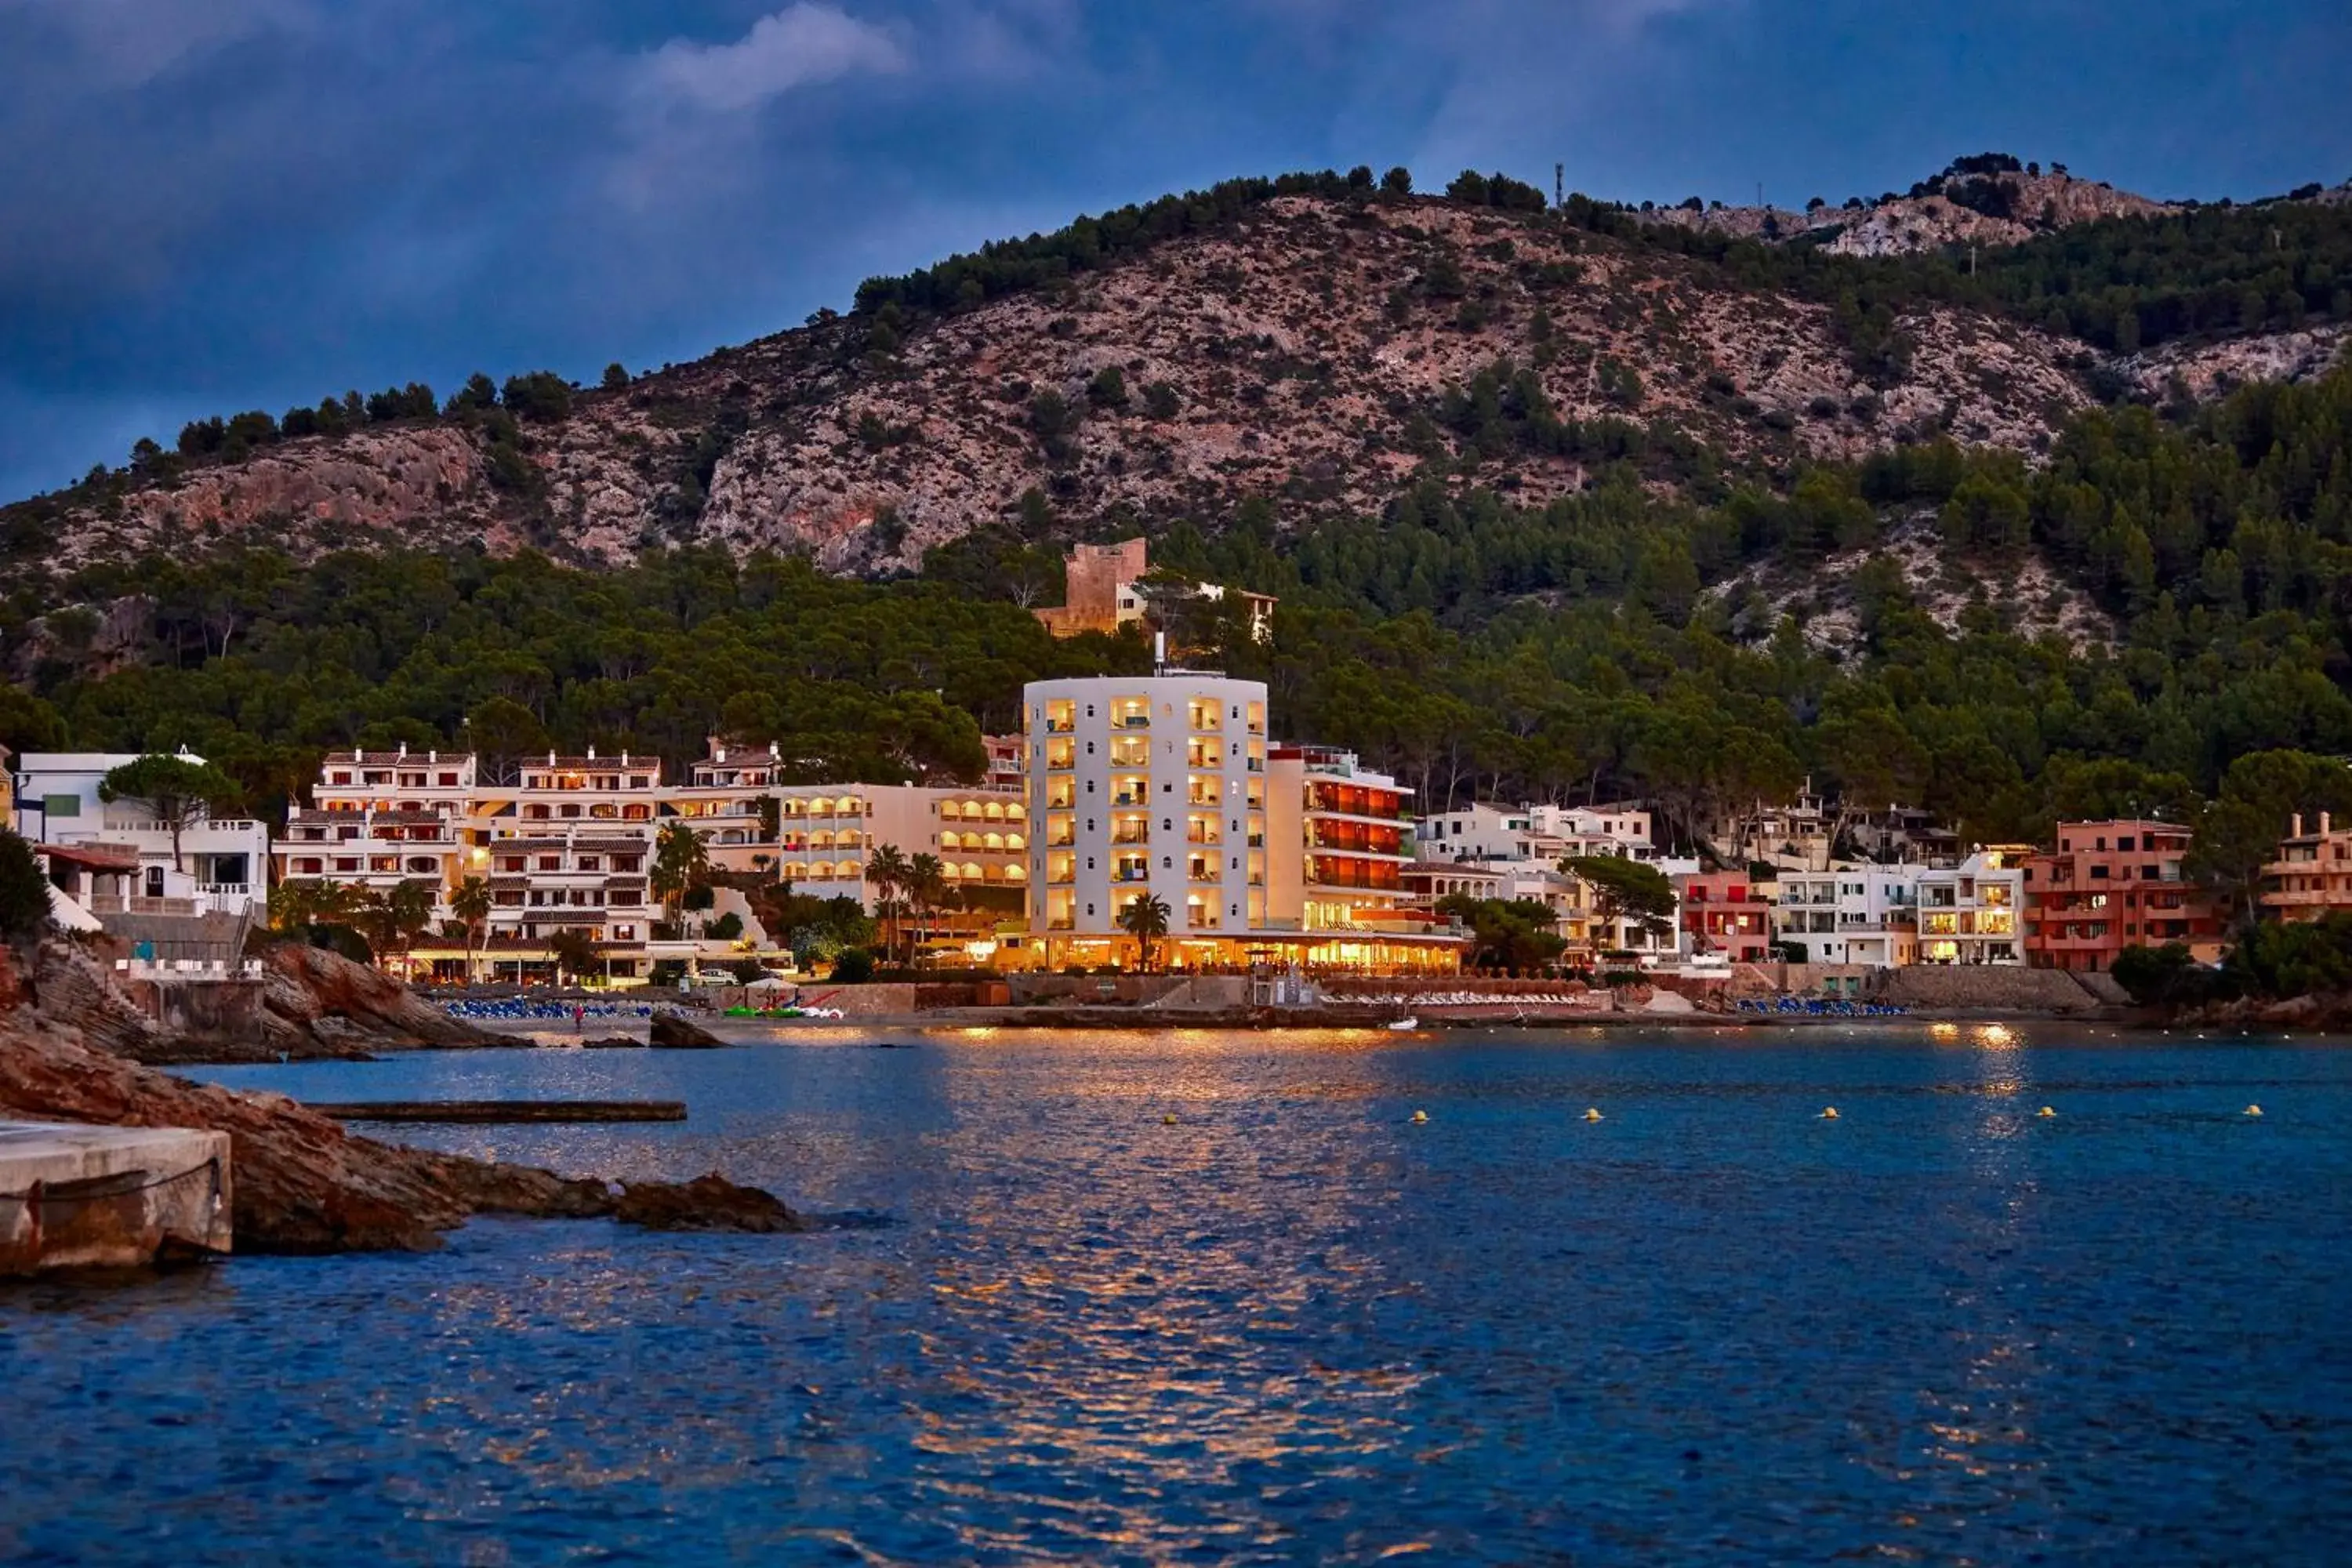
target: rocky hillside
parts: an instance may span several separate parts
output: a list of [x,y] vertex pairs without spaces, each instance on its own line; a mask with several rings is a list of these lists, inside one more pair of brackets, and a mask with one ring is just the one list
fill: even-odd
[[[1329,510],[1376,510],[1421,460],[1444,396],[1502,358],[1534,367],[1560,417],[1664,422],[1737,460],[1859,453],[1904,427],[1942,425],[1965,440],[2026,446],[2086,395],[2064,363],[2080,348],[1980,312],[1931,307],[1902,321],[1917,351],[1901,384],[1874,388],[1854,374],[1825,306],[1729,286],[1699,262],[1522,216],[1431,200],[1366,206],[1291,196],[1213,236],[1172,241],[1122,265],[908,328],[898,344],[877,349],[864,321],[829,320],[574,398],[560,420],[523,426],[527,478],[499,475],[482,431],[451,420],[422,420],[278,442],[245,458],[50,503],[41,554],[63,564],[232,539],[265,540],[310,552],[381,534],[410,542],[538,546],[612,562],[657,543],[695,540],[811,550],[835,570],[880,567],[1014,511],[1034,488],[1064,517],[1223,518],[1249,495],[1268,497],[1289,520]],[[1502,479],[1533,499],[1576,488],[1587,475],[1573,459],[1528,459]]]
[[1645,214],[1653,221],[1670,226],[1764,240],[1810,240],[1838,255],[1876,257],[1920,253],[1957,245],[2005,246],[2019,244],[2041,234],[2105,218],[2152,216],[2180,211],[2180,206],[2118,190],[2106,183],[2075,178],[2060,167],[2044,174],[2036,164],[2031,174],[2021,170],[1943,176],[1907,194],[1798,211],[1770,206],[1692,208],[1685,205]]
[[[217,456],[149,453],[141,465],[0,512],[0,542],[19,562],[59,567],[220,542],[265,542],[305,554],[373,541],[543,550],[583,563],[617,563],[665,543],[804,550],[835,572],[873,572],[919,563],[924,550],[994,521],[1199,521],[1213,526],[1254,496],[1272,501],[1283,524],[1380,509],[1429,458],[1454,455],[1463,389],[1501,361],[1534,374],[1544,418],[1564,421],[1577,437],[1485,457],[1475,480],[1538,501],[1587,483],[1591,457],[1625,447],[1610,432],[1640,426],[1654,484],[1725,463],[1783,474],[1796,458],[1851,457],[1933,433],[2031,450],[2102,381],[2156,395],[2209,391],[2265,366],[2307,374],[2340,346],[2335,327],[2145,355],[2098,354],[2036,313],[1952,305],[1958,291],[1907,285],[1873,310],[1811,279],[1792,294],[1737,258],[1709,259],[1722,235],[1811,234],[1822,250],[1873,256],[1965,243],[2008,244],[2050,226],[2168,208],[2063,173],[1948,173],[1906,195],[1856,210],[1616,213],[1599,225],[1449,199],[1277,195],[1211,227],[944,315],[819,313],[807,326],[613,384],[498,406],[495,397],[434,416],[379,416],[345,433],[230,442]],[[1659,244],[1660,225],[1694,231]]]

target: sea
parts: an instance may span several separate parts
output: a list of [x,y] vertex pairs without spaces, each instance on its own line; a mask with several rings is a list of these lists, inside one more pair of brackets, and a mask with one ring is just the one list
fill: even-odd
[[2342,1563],[2352,1560],[2352,1042],[2126,1033],[2068,1025],[1893,1025],[1693,1032],[873,1032],[793,1026],[722,1051],[479,1050],[193,1072],[209,1081],[320,1100],[672,1097],[689,1108],[683,1124],[385,1129],[405,1142],[630,1181],[723,1172],[826,1220],[807,1236],[653,1234],[604,1222],[476,1221],[432,1254],[243,1258],[148,1279],[0,1286],[0,1563]]

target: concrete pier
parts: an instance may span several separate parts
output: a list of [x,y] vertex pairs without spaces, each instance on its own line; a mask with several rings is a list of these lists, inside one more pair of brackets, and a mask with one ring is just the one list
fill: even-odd
[[470,1124],[586,1123],[679,1121],[687,1120],[686,1102],[675,1100],[503,1100],[306,1102],[307,1109],[340,1121]]
[[226,1132],[0,1121],[0,1279],[59,1268],[136,1267],[163,1258],[228,1253],[232,1247],[231,1140]]

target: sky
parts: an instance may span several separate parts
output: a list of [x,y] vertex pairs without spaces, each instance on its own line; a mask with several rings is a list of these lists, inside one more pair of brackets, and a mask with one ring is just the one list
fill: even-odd
[[1910,185],[1962,153],[2002,150],[2156,196],[2248,197],[2352,175],[2352,7],[2335,0],[0,0],[0,500],[60,485],[191,418],[424,379],[446,395],[469,373],[547,369],[591,381],[613,360],[641,370],[797,324],[818,307],[845,308],[857,281],[1108,207],[1248,173],[1403,163],[1429,189],[1470,165],[1549,186],[1559,162],[1570,187],[1611,199],[1838,200]]

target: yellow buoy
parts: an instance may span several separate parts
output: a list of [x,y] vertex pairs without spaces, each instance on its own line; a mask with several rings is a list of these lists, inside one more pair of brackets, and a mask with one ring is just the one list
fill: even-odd
[[1412,1116],[1411,1121],[1416,1124],[1427,1122],[1429,1119],[1425,1110],[1416,1110]]
[[2260,1117],[2264,1113],[2259,1104],[2251,1104],[2245,1108],[2243,1114],[2249,1117]]
[[1179,1119],[1172,1113],[1164,1113],[1162,1120],[1164,1125],[1175,1125]]
[[1603,1120],[1602,1113],[1596,1108],[1589,1108],[1584,1113],[1582,1120],[1588,1122],[1596,1122]]
[[1819,1119],[1829,1120],[1838,1120],[1841,1114],[1835,1106],[1830,1106],[1825,1108],[1820,1112]]
[[2037,1116],[2043,1118],[2053,1118],[2057,1114],[2053,1107],[2045,1105],[2037,1111]]

